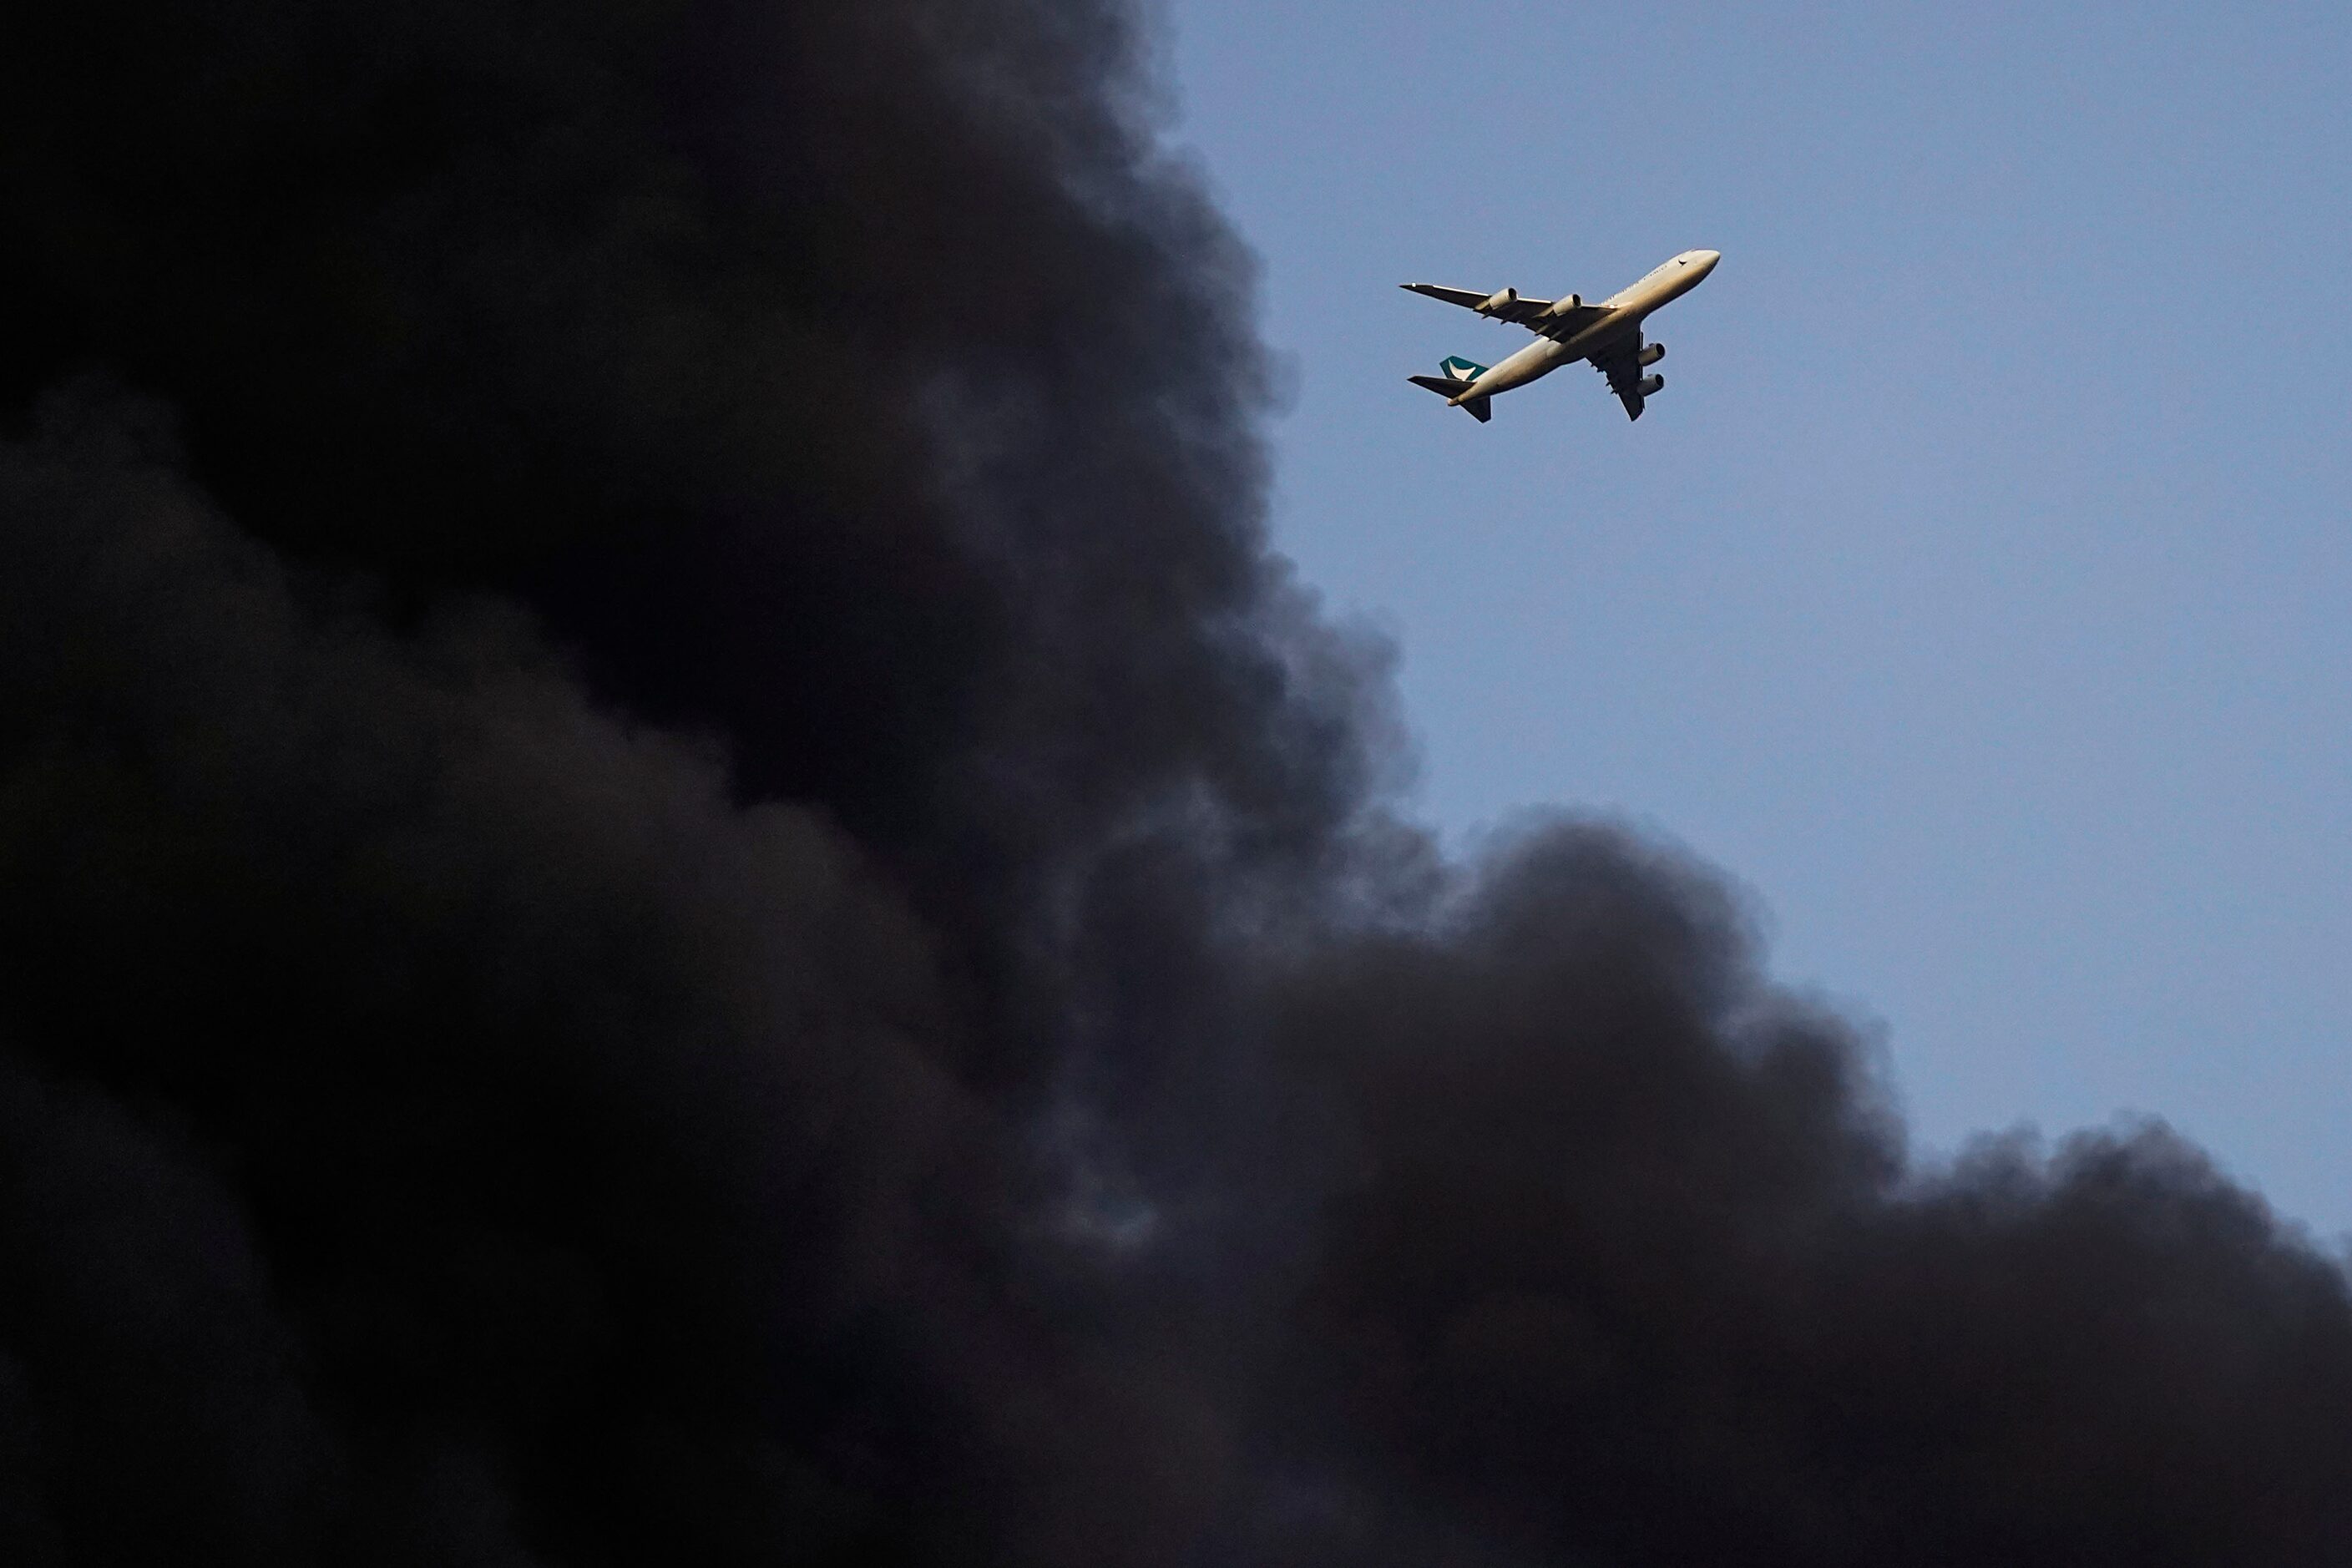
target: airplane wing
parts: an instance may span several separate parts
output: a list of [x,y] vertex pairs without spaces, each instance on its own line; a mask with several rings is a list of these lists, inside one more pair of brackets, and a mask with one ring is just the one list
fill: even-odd
[[1643,390],[1643,369],[1639,356],[1643,347],[1640,334],[1636,333],[1620,347],[1591,360],[1592,365],[1607,378],[1611,390],[1622,401],[1630,419],[1639,419],[1645,405],[1645,395]]
[[1426,283],[1406,283],[1401,288],[1470,310],[1493,319],[1515,322],[1543,334],[1556,337],[1572,332],[1606,312],[1600,308],[1575,300],[1569,310],[1557,315],[1551,314],[1556,301],[1524,298],[1508,289],[1493,294]]

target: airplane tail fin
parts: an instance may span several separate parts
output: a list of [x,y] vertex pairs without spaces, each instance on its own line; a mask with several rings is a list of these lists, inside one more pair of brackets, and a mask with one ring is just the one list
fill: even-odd
[[[1441,363],[1439,376],[1414,375],[1407,377],[1412,383],[1452,400],[1461,396],[1489,368],[1458,357],[1449,357]],[[1491,419],[1491,398],[1478,397],[1465,400],[1460,405],[1482,424]]]

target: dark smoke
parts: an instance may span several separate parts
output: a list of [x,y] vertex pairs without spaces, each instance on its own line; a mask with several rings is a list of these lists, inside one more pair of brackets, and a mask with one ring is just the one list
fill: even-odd
[[1708,874],[1608,828],[1537,824],[1486,865],[1450,868],[1386,810],[1399,760],[1380,646],[1328,626],[1266,549],[1250,264],[1183,168],[1158,150],[1150,29],[1114,0],[608,0],[599,5],[85,0],[0,17],[0,1559],[12,1563],[1039,1564],[2335,1563],[2352,1556],[2352,1310],[2342,1272],[2160,1127],[1979,1148],[1949,1172],[1915,1169],[1853,1030],[1769,984],[1737,901]]

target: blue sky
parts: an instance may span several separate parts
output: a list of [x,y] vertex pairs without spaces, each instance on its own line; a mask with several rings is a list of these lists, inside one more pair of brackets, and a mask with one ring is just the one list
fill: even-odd
[[[1746,884],[1765,921],[1776,973],[1883,1030],[1899,1094],[1927,1149],[2026,1121],[2051,1131],[2159,1113],[2323,1235],[2352,1231],[2352,11],[2341,6],[1452,5],[1383,0],[1173,0],[1170,45],[1185,146],[1264,263],[1264,328],[1287,363],[1291,401],[1277,424],[1276,539],[1338,612],[1375,616],[1403,647],[1402,689],[1423,756],[1417,808],[1460,843],[1529,804],[1619,816],[1689,847]],[[1484,427],[1402,380],[1454,353],[1490,363],[1525,335],[1396,289],[1406,279],[1601,297],[1693,247],[1725,252],[1715,277],[1653,321],[1669,384],[1636,426],[1581,367],[1508,396]]]

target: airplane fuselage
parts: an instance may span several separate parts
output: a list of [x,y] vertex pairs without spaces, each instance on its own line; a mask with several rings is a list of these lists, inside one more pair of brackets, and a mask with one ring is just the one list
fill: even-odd
[[1605,313],[1568,337],[1538,339],[1493,366],[1462,395],[1449,400],[1454,406],[1526,385],[1564,365],[1601,357],[1639,337],[1643,321],[1655,310],[1695,288],[1716,268],[1721,253],[1709,250],[1691,250],[1676,255],[1626,289],[1599,303]]

